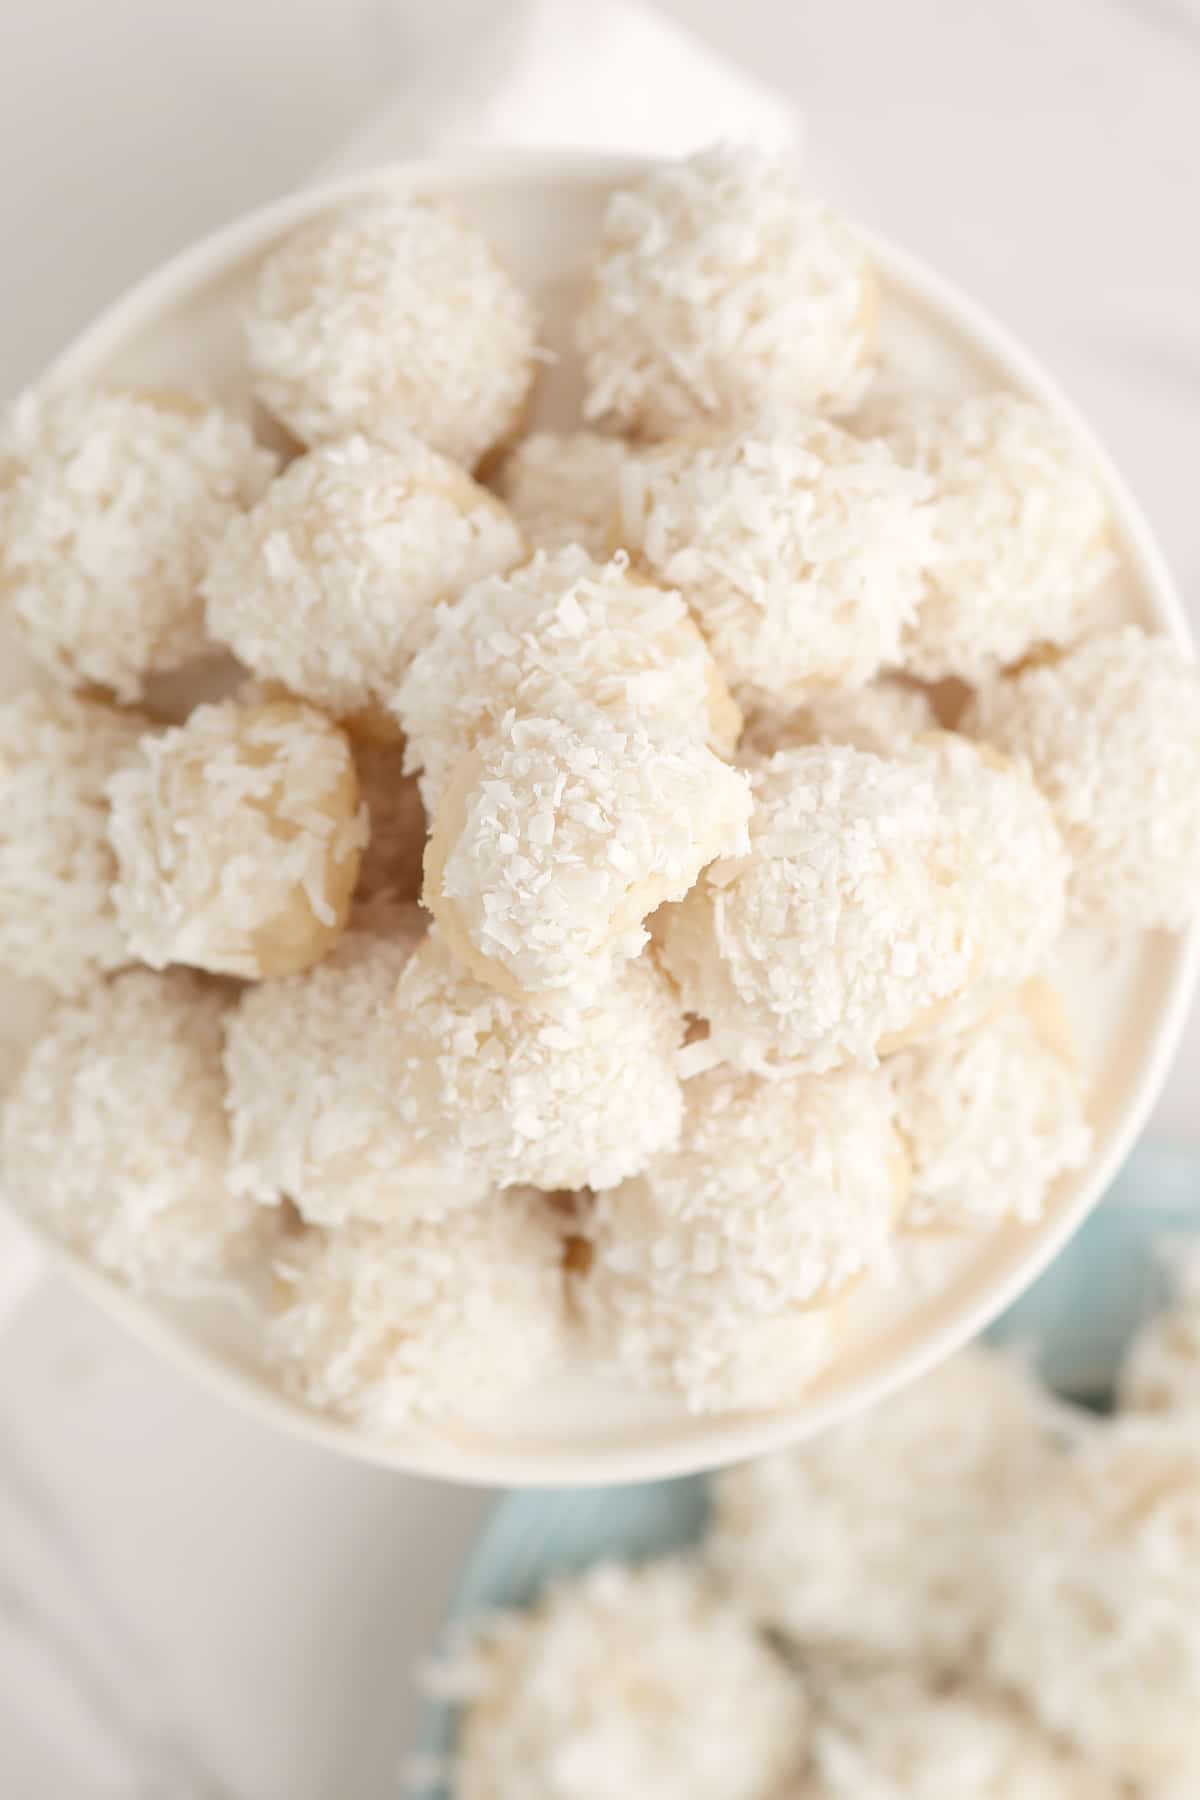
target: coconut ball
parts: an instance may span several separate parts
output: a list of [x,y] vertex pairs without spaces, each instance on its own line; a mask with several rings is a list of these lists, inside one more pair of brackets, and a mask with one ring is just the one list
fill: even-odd
[[804,1646],[913,1657],[957,1673],[1007,1597],[995,1567],[994,1543],[1059,1454],[1050,1403],[1015,1363],[980,1348],[965,1352],[896,1395],[790,1451],[718,1475],[707,1554],[736,1601],[764,1626]]
[[261,1243],[267,1230],[261,1210],[233,1193],[226,1179],[228,1140],[221,1059],[222,1023],[229,1001],[225,991],[181,970],[159,975],[139,968],[125,972],[60,1005],[35,1043],[0,1112],[0,1190],[5,1200],[110,1274],[141,1292],[172,1294],[194,1291],[225,1278]]
[[[1023,766],[1015,765],[986,746],[977,746],[955,733],[941,732],[912,746],[910,761],[928,764],[937,787],[949,851],[943,872],[955,882],[968,924],[977,996],[1019,986],[1044,969],[1059,944],[1066,922],[1070,860],[1051,807]],[[955,1023],[948,1010],[940,1022],[945,1027]]]
[[395,1095],[403,1117],[426,1131],[433,1149],[448,1145],[499,1187],[527,1183],[549,1190],[612,1186],[639,1171],[678,1140],[683,1107],[675,1057],[683,1036],[683,1019],[671,986],[645,958],[619,969],[589,1005],[550,1011],[532,1008],[485,986],[454,960],[436,928],[417,950],[403,971],[395,997],[400,1022]]
[[695,1564],[676,1558],[637,1568],[607,1562],[549,1588],[532,1609],[493,1615],[441,1674],[436,1685],[467,1702],[454,1762],[454,1794],[463,1800],[628,1800],[631,1795],[653,1795],[655,1800],[761,1800],[800,1769],[807,1735],[806,1707],[799,1684],[748,1623],[718,1596]]
[[291,463],[251,512],[233,521],[217,548],[205,579],[209,630],[260,676],[342,718],[381,717],[416,648],[429,630],[435,602],[452,597],[478,578],[511,567],[524,553],[519,531],[501,503],[455,464],[407,433],[396,432],[386,446],[358,436],[326,445]]
[[991,1674],[1068,1742],[1146,1793],[1183,1797],[1200,1791],[1200,1740],[1195,1729],[1200,1693],[1200,1443],[1190,1418],[1126,1418],[1111,1421],[1067,1461],[1013,1534],[1005,1566],[1006,1606],[994,1621],[987,1652]]
[[793,702],[804,684],[862,686],[886,664],[898,662],[904,628],[915,616],[931,542],[925,478],[902,467],[882,441],[863,441],[824,421],[779,414],[724,436],[665,444],[630,463],[621,478],[622,535],[657,579],[682,591],[736,695],[756,703]]
[[506,459],[496,485],[529,544],[548,553],[579,545],[602,564],[618,545],[619,474],[634,453],[627,442],[588,430],[569,432],[539,432],[519,443]]
[[658,742],[633,722],[622,725],[597,712],[577,725],[550,719],[515,719],[463,757],[438,806],[426,856],[424,902],[439,923],[446,942],[477,976],[507,993],[595,995],[619,963],[638,956],[650,937],[643,922],[664,901],[682,899],[708,861],[743,850],[751,804],[748,780],[698,742]]
[[908,1189],[908,1170],[895,1123],[890,1081],[878,1070],[770,1080],[720,1067],[686,1082],[684,1124],[679,1146],[599,1200],[586,1228],[593,1248],[592,1271],[610,1267],[614,1275],[639,1279],[719,1329],[831,1299],[862,1273],[881,1262]]
[[603,1343],[602,1355],[620,1382],[681,1401],[688,1414],[698,1417],[767,1411],[795,1403],[834,1359],[843,1320],[836,1305],[759,1319],[732,1329],[713,1330],[687,1301],[667,1302],[640,1278],[604,1269],[587,1295],[585,1323],[592,1333],[593,1352]]
[[259,397],[302,443],[312,446],[359,431],[381,443],[405,442],[410,432],[468,467],[516,430],[534,381],[536,320],[533,309],[483,236],[451,209],[401,192],[375,192],[318,217],[289,236],[264,260],[246,325],[248,357]]
[[937,729],[937,717],[928,694],[922,689],[885,676],[864,687],[845,690],[810,690],[799,703],[756,708],[748,717],[739,748],[741,759],[768,758],[777,751],[812,744],[844,744],[885,756]]
[[423,862],[428,832],[426,815],[416,779],[403,773],[403,745],[360,741],[354,743],[354,759],[361,797],[367,813],[368,840],[362,854],[355,894],[355,908],[381,897],[402,902],[419,900],[423,877]]
[[813,1706],[809,1774],[788,1796],[792,1800],[1015,1800],[1120,1800],[1116,1785],[1052,1740],[1027,1714],[982,1685],[937,1680],[917,1667],[834,1661],[804,1668]]
[[1200,1260],[1194,1242],[1168,1242],[1163,1247],[1169,1262],[1170,1302],[1141,1325],[1128,1348],[1119,1373],[1118,1390],[1121,1408],[1135,1411],[1185,1413],[1200,1409]]
[[313,708],[289,700],[247,707],[233,700],[197,708],[184,725],[142,740],[138,763],[110,780],[110,835],[119,868],[114,893],[118,916],[132,952],[155,968],[177,962],[249,979],[290,974],[311,966],[329,949],[345,925],[367,829],[349,744],[339,729]]
[[908,627],[903,666],[934,682],[950,675],[975,683],[1023,657],[1036,644],[1069,644],[1087,629],[1096,588],[1114,566],[1109,507],[1097,473],[1073,430],[1032,402],[1008,393],[976,395],[945,413],[907,410],[889,436],[902,460],[932,481],[935,548],[926,573],[927,588],[918,615]]
[[865,251],[848,225],[807,192],[788,161],[744,148],[716,147],[681,162],[658,167],[608,202],[600,243],[589,270],[589,291],[576,323],[576,342],[585,367],[587,419],[605,419],[621,430],[659,439],[701,424],[752,417],[778,402],[820,412],[850,412],[865,391],[876,335],[879,285]]
[[709,1021],[711,1052],[743,1067],[767,1071],[789,1068],[819,1071],[856,1058],[867,1061],[961,994],[974,975],[976,952],[967,918],[959,848],[946,821],[932,758],[887,759],[846,747],[817,747],[781,752],[751,775],[754,800],[749,853],[713,863],[684,901],[662,914],[658,940],[665,965],[679,986],[686,1009]]
[[624,557],[601,565],[577,545],[550,555],[540,553],[513,574],[479,582],[454,605],[437,609],[429,642],[414,659],[394,703],[408,740],[406,767],[419,773],[426,806],[432,813],[455,763],[479,738],[501,725],[508,715],[573,718],[586,706],[612,713],[635,713],[656,735],[707,741],[720,753],[731,753],[741,728],[741,716],[679,594],[653,586],[631,572]]
[[1063,1173],[1082,1166],[1090,1150],[1091,1132],[1085,1118],[1085,1085],[1062,1037],[1058,998],[1038,984],[965,1033],[896,1057],[888,1063],[899,1101],[900,1123],[912,1160],[912,1186],[904,1222],[914,1228],[984,1229],[1008,1218],[1031,1224],[1041,1217],[1050,1188]]
[[1077,918],[1115,928],[1182,928],[1200,906],[1200,670],[1171,641],[1131,626],[1095,637],[1055,661],[1035,665],[983,689],[964,715],[963,728],[1015,758],[1024,759],[1052,806],[1072,861],[1070,899]]
[[61,993],[78,993],[97,977],[126,963],[130,957],[110,894],[117,867],[108,839],[107,780],[135,760],[139,738],[150,727],[146,718],[59,691],[26,693],[0,706],[0,966],[12,974],[44,980]]
[[245,989],[227,1021],[225,1059],[232,1140],[230,1180],[234,1190],[269,1205],[289,1198],[307,1221],[333,1227],[363,1218],[383,1224],[440,1216],[482,1198],[487,1185],[459,1159],[431,1156],[422,1135],[403,1117],[395,1095],[394,1068],[397,1051],[396,985],[426,926],[417,908],[395,907],[390,915],[374,910],[370,929],[351,928],[318,966],[293,976]]
[[26,394],[0,427],[0,599],[27,651],[42,668],[67,685],[108,687],[124,702],[140,698],[147,677],[174,669],[210,650],[199,587],[210,552],[230,521],[262,494],[276,468],[276,456],[257,444],[247,424],[203,398],[180,392],[112,388]]
[[311,1228],[282,1247],[275,1260],[279,1305],[267,1329],[267,1353],[289,1393],[316,1409],[333,1412],[373,1435],[388,1437],[425,1418],[446,1417],[480,1420],[495,1415],[509,1397],[537,1378],[559,1353],[563,1328],[562,1219],[542,1194],[520,1189],[435,1221],[354,1221],[335,1231]]

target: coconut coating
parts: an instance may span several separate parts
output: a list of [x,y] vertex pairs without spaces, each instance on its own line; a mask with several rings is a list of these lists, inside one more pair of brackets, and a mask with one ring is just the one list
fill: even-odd
[[428,629],[434,605],[486,575],[509,568],[524,555],[519,531],[501,503],[455,464],[408,434],[396,433],[386,446],[358,436],[323,446],[294,461],[250,512],[233,522],[217,547],[204,582],[209,630],[256,673],[341,718],[380,716]]
[[111,388],[27,394],[13,407],[0,431],[0,600],[29,653],[40,666],[65,685],[107,687],[125,702],[139,699],[147,677],[179,667],[210,650],[199,589],[209,554],[231,520],[263,493],[277,465],[274,454],[256,444],[248,425],[205,399],[179,392]]
[[796,1789],[788,1789],[789,1800],[1016,1800],[1121,1800],[1118,1786],[1059,1745],[1026,1713],[997,1692],[976,1683],[948,1683],[912,1666],[834,1659],[804,1666],[813,1709],[809,1773]]
[[622,715],[632,712],[660,736],[708,741],[722,754],[734,749],[742,719],[681,597],[632,574],[624,557],[600,565],[577,546],[548,555],[541,553],[512,574],[478,583],[455,604],[437,609],[430,641],[414,659],[395,699],[395,710],[408,739],[406,767],[419,773],[426,806],[432,813],[453,766],[465,751],[509,715],[574,718],[584,706]]
[[1121,1408],[1135,1411],[1181,1413],[1200,1410],[1200,1261],[1194,1242],[1166,1244],[1170,1262],[1170,1302],[1141,1326],[1128,1347],[1119,1374],[1118,1391]]
[[489,1617],[441,1675],[438,1686],[467,1702],[454,1761],[454,1794],[465,1800],[627,1800],[630,1795],[653,1795],[656,1800],[762,1800],[800,1770],[808,1731],[803,1691],[778,1657],[757,1636],[752,1626],[718,1595],[695,1563],[673,1558],[638,1568],[606,1562],[549,1588],[530,1611],[510,1611]]
[[139,740],[150,724],[144,717],[60,691],[27,693],[0,706],[0,966],[12,974],[44,980],[61,993],[78,993],[93,980],[131,960],[110,894],[117,867],[108,838],[107,780],[135,759]]
[[628,464],[621,477],[622,535],[658,580],[682,591],[738,698],[792,704],[805,684],[858,686],[899,658],[904,628],[915,618],[931,546],[926,477],[902,467],[882,440],[861,440],[827,422],[784,414],[705,440],[667,443]]
[[355,907],[382,897],[402,902],[419,900],[423,877],[423,862],[428,832],[426,816],[416,779],[403,773],[403,744],[377,744],[359,740],[354,743],[354,760],[363,804],[366,808],[369,836],[362,856],[355,893]]
[[496,485],[530,546],[551,552],[579,545],[601,564],[609,558],[619,543],[618,509],[620,472],[634,453],[628,442],[588,430],[569,432],[539,432],[521,441],[505,460]]
[[923,678],[936,681],[952,675],[974,683],[1019,660],[1035,645],[1072,643],[1087,629],[1096,588],[1113,567],[1110,509],[1098,476],[1073,430],[1034,403],[1009,393],[978,394],[946,412],[908,411],[889,435],[900,457],[932,481],[935,548],[927,570],[927,591],[905,641],[904,666]]
[[342,732],[315,709],[291,700],[247,706],[233,700],[197,708],[184,725],[141,740],[139,761],[110,780],[110,836],[120,869],[114,891],[118,916],[132,952],[155,968],[176,962],[251,979],[294,973],[315,963],[335,942],[346,922],[367,828],[349,744]]
[[1200,1744],[1195,1727],[1200,1693],[1200,1445],[1190,1419],[1116,1417],[1062,1466],[1011,1538],[1003,1571],[1008,1587],[1007,1603],[995,1622],[986,1650],[990,1674],[1028,1705],[1050,1729],[1142,1792],[1181,1797],[1200,1791]]
[[748,716],[738,751],[741,759],[768,758],[777,751],[812,744],[843,744],[886,755],[937,729],[937,716],[925,690],[886,676],[860,688],[845,690],[810,690],[799,704],[759,707]]
[[516,430],[534,381],[537,321],[532,306],[482,235],[451,209],[404,193],[375,193],[323,215],[292,234],[264,260],[246,325],[247,351],[258,397],[302,443],[310,446],[360,432],[381,443],[403,442],[410,433],[469,467]]
[[945,819],[931,758],[886,759],[846,747],[816,747],[781,752],[751,775],[754,800],[749,853],[712,864],[685,900],[662,915],[658,939],[665,966],[678,984],[687,1010],[709,1021],[712,1053],[751,1069],[828,1069],[855,1058],[865,1061],[961,993],[972,978],[975,953],[965,912],[959,850]]
[[30,1051],[0,1113],[0,1188],[5,1200],[116,1278],[141,1292],[171,1294],[193,1291],[225,1278],[263,1241],[268,1228],[262,1211],[233,1193],[226,1180],[228,1140],[221,1061],[222,1025],[228,994],[183,970],[161,975],[138,969],[126,971],[59,1005]]
[[1016,1364],[992,1352],[972,1349],[871,1409],[783,1454],[761,1459],[717,1477],[707,1555],[737,1602],[766,1628],[806,1647],[915,1658],[956,1674],[990,1627],[1006,1596],[993,1546],[1060,1454],[1052,1405]]
[[[968,1006],[982,995],[1021,985],[1044,969],[1060,941],[1066,922],[1070,861],[1051,807],[1022,766],[955,733],[940,732],[918,741],[907,754],[911,761],[928,763],[937,787],[952,870],[971,936],[975,989],[965,997]],[[948,1012],[941,1021],[944,1027],[954,1023]]]
[[685,1082],[685,1112],[681,1142],[637,1177],[601,1197],[586,1225],[595,1269],[610,1264],[614,1274],[641,1278],[670,1304],[688,1308],[719,1331],[831,1299],[862,1273],[885,1260],[889,1237],[906,1199],[909,1172],[895,1126],[892,1087],[882,1071],[853,1071],[770,1080],[720,1067]]
[[678,1140],[683,1106],[675,1059],[683,1036],[683,1019],[671,986],[645,958],[620,969],[590,1005],[551,1011],[532,1008],[485,986],[453,958],[436,928],[412,956],[396,989],[400,1044],[396,1063],[397,1103],[404,1117],[427,1133],[434,1151],[448,1145],[499,1187],[529,1183],[548,1190],[611,1186],[640,1170]]
[[1029,1224],[1040,1218],[1052,1186],[1062,1174],[1083,1165],[1091,1146],[1083,1081],[1056,1028],[1057,996],[1039,988],[1009,1001],[971,1030],[888,1061],[900,1106],[900,1122],[912,1161],[912,1187],[904,1222],[914,1228],[987,1228],[1008,1217]]
[[1076,918],[1114,928],[1182,928],[1200,907],[1200,670],[1170,640],[1130,627],[1096,636],[1055,661],[1040,663],[985,687],[967,708],[962,727],[1012,757],[1025,760],[1051,804],[1071,857],[1070,903]]
[[267,1328],[267,1353],[288,1392],[313,1408],[334,1413],[376,1436],[389,1437],[426,1418],[480,1419],[494,1415],[509,1397],[537,1378],[559,1353],[564,1326],[561,1217],[541,1194],[523,1190],[506,1193],[437,1221],[378,1223],[357,1220],[333,1232],[312,1228],[282,1246],[275,1259],[278,1307]]
[[643,921],[663,902],[683,898],[706,863],[745,848],[751,803],[748,779],[697,742],[659,743],[635,723],[618,724],[599,712],[577,726],[550,719],[515,719],[463,758],[438,805],[426,857],[424,902],[441,926],[444,939],[480,978],[512,994],[570,993],[577,999],[596,995],[619,963],[638,956],[650,937]]
[[422,1137],[402,1115],[395,1096],[394,1068],[397,1052],[396,984],[425,930],[425,917],[414,907],[372,910],[371,929],[351,928],[319,965],[300,974],[245,989],[227,1021],[225,1056],[232,1141],[230,1180],[234,1190],[271,1205],[288,1198],[307,1221],[334,1227],[362,1218],[384,1224],[440,1216],[484,1197],[486,1185],[460,1161],[431,1155]]
[[853,410],[865,389],[875,342],[878,301],[877,278],[852,229],[805,190],[788,161],[745,148],[715,147],[681,162],[660,167],[611,197],[575,331],[586,379],[585,417],[659,439],[704,423],[752,418],[773,404],[833,413]]

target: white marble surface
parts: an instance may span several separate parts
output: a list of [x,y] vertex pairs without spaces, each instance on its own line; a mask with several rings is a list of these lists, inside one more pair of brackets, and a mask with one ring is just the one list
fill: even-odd
[[[38,1290],[0,1338],[0,1795],[21,1800],[386,1800],[412,1724],[406,1668],[427,1637],[486,1497],[426,1487],[340,1463],[267,1435],[159,1366],[56,1282]],[[837,200],[924,254],[993,306],[1057,371],[1109,441],[1152,515],[1200,621],[1200,527],[1193,438],[1200,399],[1200,240],[1193,227],[1200,162],[1200,3],[1196,0],[966,0],[885,6],[878,0],[668,0],[668,9],[804,105],[814,166]],[[475,0],[417,6],[400,0],[210,0],[202,8],[153,0],[43,0],[29,10],[5,0],[0,96],[1,395],[20,383],[109,295],[197,232],[301,178],[480,16]],[[1160,1132],[1200,1141],[1200,1030],[1195,1024],[1155,1123]]]

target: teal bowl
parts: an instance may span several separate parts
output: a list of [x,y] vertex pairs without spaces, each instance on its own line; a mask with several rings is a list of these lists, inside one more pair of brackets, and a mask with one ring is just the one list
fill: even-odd
[[[1106,1404],[1124,1346],[1142,1321],[1160,1306],[1165,1293],[1169,1243],[1200,1230],[1200,1154],[1158,1146],[1142,1146],[1133,1154],[1102,1204],[1091,1214],[1059,1257],[987,1333],[988,1341],[1027,1344],[1046,1382],[1061,1394],[1091,1407]],[[447,1614],[448,1625],[496,1608],[527,1605],[549,1579],[607,1558],[644,1560],[693,1543],[702,1535],[708,1509],[704,1477],[691,1478],[603,1488],[516,1492],[497,1503],[469,1559]],[[455,1708],[431,1704],[424,1715],[419,1760],[444,1758],[454,1741]],[[449,1800],[448,1789],[438,1783],[409,1787],[409,1800]]]

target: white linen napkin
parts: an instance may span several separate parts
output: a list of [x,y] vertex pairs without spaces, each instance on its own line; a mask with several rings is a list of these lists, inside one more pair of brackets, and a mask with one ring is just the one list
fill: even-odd
[[[517,0],[467,20],[448,5],[444,47],[413,63],[409,88],[313,172],[322,178],[452,146],[511,144],[638,151],[663,156],[680,155],[722,137],[779,149],[799,144],[799,120],[786,101],[725,62],[680,28],[633,0]],[[43,1263],[42,1254],[23,1226],[0,1209],[0,1322],[14,1311],[34,1284]]]

